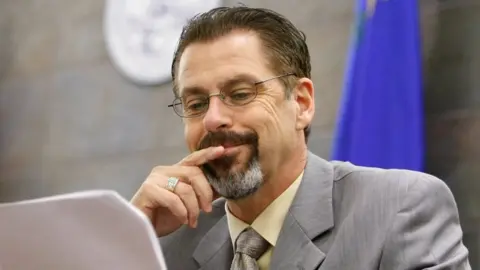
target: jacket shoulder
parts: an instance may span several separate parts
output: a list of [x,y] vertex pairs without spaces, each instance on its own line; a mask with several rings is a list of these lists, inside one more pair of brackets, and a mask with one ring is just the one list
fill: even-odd
[[368,192],[383,191],[383,193],[400,196],[404,196],[413,190],[427,186],[435,188],[443,188],[447,186],[442,180],[432,175],[425,173],[416,171],[400,169],[386,169],[370,167],[357,166],[347,162],[343,162],[333,161],[332,163],[334,170],[334,180],[335,186],[340,187],[348,188],[350,187]]
[[416,201],[421,196],[437,200],[453,200],[450,190],[444,182],[436,177],[425,173],[407,170],[393,169],[384,169],[356,166],[350,163],[338,162],[332,162],[334,169],[334,176],[333,201],[336,212],[335,216],[339,221],[343,221],[347,216],[365,217],[367,216],[377,220],[382,220],[381,223],[392,221],[396,214],[401,211],[405,204],[411,201]]

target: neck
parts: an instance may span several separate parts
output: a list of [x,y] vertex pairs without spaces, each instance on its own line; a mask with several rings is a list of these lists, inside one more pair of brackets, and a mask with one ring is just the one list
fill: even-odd
[[305,167],[307,156],[307,150],[305,146],[296,151],[294,151],[290,157],[276,168],[275,172],[264,179],[264,184],[253,194],[241,200],[231,200],[227,201],[227,204],[231,213],[238,218],[246,223],[251,224],[265,209],[269,205],[287,189],[297,178],[301,174]]

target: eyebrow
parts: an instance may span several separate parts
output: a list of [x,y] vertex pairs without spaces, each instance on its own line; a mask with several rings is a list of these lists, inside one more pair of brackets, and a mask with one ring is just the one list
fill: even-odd
[[231,88],[238,84],[243,83],[250,83],[253,85],[257,81],[256,78],[250,75],[246,74],[238,74],[224,81],[219,83],[217,86],[219,89]]
[[[217,84],[217,88],[221,90],[227,88],[231,88],[240,83],[248,83],[252,84],[252,85],[256,83],[257,79],[251,75],[245,74],[238,74],[236,75],[231,77]],[[199,86],[189,86],[180,90],[181,96],[183,96],[186,94],[192,95],[205,94],[209,92],[209,90],[203,87]]]
[[185,94],[192,95],[203,95],[209,92],[208,91],[208,90],[202,87],[196,86],[191,86],[193,87],[188,87],[184,88],[179,91],[180,97],[185,96]]

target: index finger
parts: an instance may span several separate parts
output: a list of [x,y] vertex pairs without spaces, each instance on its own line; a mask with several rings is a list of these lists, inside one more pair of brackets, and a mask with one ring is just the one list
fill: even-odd
[[216,146],[218,147],[211,147],[207,148],[194,152],[186,157],[178,163],[178,165],[187,166],[199,166],[210,161],[219,157],[223,154],[225,149],[221,146]]

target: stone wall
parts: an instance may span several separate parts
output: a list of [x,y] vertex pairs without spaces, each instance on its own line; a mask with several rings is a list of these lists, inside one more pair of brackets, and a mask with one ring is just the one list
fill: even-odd
[[425,62],[426,77],[425,81],[426,85],[427,144],[427,171],[443,179],[451,188],[457,200],[463,228],[465,232],[465,241],[471,252],[472,269],[480,269],[480,117],[480,1],[443,1],[443,5],[437,5],[436,11],[423,16],[430,22],[435,21],[436,27],[436,32],[432,39],[429,55]]

